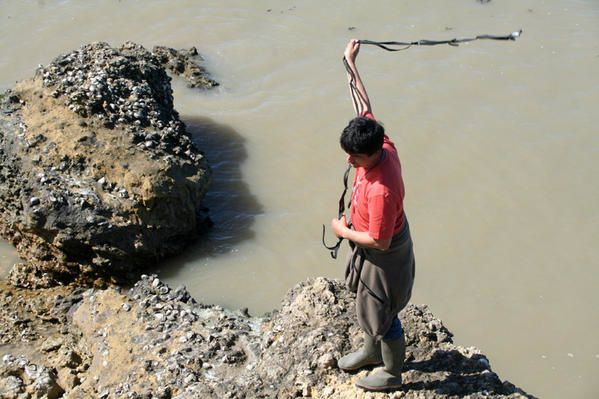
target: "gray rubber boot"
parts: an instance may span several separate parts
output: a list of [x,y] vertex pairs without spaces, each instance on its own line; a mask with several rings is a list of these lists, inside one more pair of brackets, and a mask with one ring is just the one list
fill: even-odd
[[369,365],[378,365],[382,363],[382,358],[380,346],[382,346],[374,338],[364,333],[364,342],[362,348],[358,351],[347,354],[338,360],[338,367],[345,371],[353,371]]
[[402,334],[402,337],[395,340],[389,341],[382,340],[381,347],[382,356],[384,364],[384,369],[371,374],[357,382],[356,386],[367,391],[386,391],[399,389],[402,385],[402,380],[401,375],[405,357],[405,339]]

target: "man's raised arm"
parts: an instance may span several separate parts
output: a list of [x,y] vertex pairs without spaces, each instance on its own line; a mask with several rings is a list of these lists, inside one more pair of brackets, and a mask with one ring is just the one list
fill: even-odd
[[344,57],[346,64],[350,93],[352,97],[352,102],[357,115],[360,116],[367,112],[372,112],[370,101],[367,93],[362,81],[355,63],[356,58],[359,52],[360,44],[357,39],[351,39],[347,45],[344,53]]

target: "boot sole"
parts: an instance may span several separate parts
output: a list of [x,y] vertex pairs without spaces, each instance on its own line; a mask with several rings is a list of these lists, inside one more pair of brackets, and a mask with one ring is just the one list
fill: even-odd
[[360,385],[356,382],[355,386],[364,390],[364,391],[373,392],[381,392],[396,391],[401,389],[403,385],[402,384],[385,386],[386,387],[376,387],[370,386]]

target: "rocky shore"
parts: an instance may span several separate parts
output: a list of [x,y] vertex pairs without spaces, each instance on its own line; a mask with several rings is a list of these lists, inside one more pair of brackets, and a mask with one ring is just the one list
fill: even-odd
[[353,315],[353,297],[339,281],[321,278],[306,281],[290,290],[279,309],[264,317],[252,317],[245,311],[232,311],[216,306],[197,303],[182,286],[173,289],[154,276],[144,276],[131,288],[83,289],[70,286],[35,290],[11,287],[4,283],[1,287],[0,396],[4,398],[281,398],[302,397],[325,398],[420,398],[480,397],[507,398],[532,397],[493,373],[488,359],[475,348],[466,348],[453,344],[451,332],[424,306],[409,306],[400,314],[407,333],[407,360],[404,372],[404,389],[393,393],[366,393],[354,387],[354,382],[372,370],[349,374],[336,369],[336,361],[346,352],[359,346],[359,333]]
[[533,397],[493,373],[488,359],[476,349],[453,345],[451,332],[424,306],[411,305],[400,314],[406,331],[407,353],[403,390],[391,393],[365,393],[354,387],[354,382],[372,370],[349,374],[337,369],[337,359],[360,345],[359,331],[353,313],[354,296],[339,281],[322,278],[308,280],[289,290],[279,309],[261,317],[252,317],[247,310],[234,311],[196,302],[184,287],[170,287],[155,276],[139,275],[144,267],[183,250],[210,223],[201,202],[210,180],[210,169],[174,109],[170,79],[165,70],[188,79],[191,87],[209,88],[218,85],[205,74],[195,49],[180,51],[158,46],[151,52],[132,42],[115,49],[104,43],[93,43],[58,58],[0,98],[0,234],[16,247],[23,261],[12,268],[8,281],[0,281],[0,397],[10,399],[45,398],[281,398],[302,397],[325,398],[368,398]]

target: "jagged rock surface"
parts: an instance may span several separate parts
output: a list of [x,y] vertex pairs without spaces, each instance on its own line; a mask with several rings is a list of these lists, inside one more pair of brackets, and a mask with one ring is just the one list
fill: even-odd
[[[337,359],[360,344],[360,335],[354,320],[354,297],[339,281],[322,278],[309,280],[294,287],[286,296],[279,311],[265,317],[252,317],[246,312],[234,312],[215,306],[197,303],[182,286],[173,290],[154,276],[144,276],[132,289],[126,291],[119,288],[78,290],[71,297],[49,290],[47,304],[55,303],[58,310],[46,309],[44,315],[64,314],[66,330],[49,334],[43,339],[33,337],[29,346],[35,348],[36,363],[45,368],[65,398],[95,397],[104,398],[283,398],[302,397],[325,398],[509,398],[532,397],[508,382],[502,381],[491,369],[488,359],[475,348],[465,348],[452,344],[452,335],[426,307],[410,305],[400,314],[407,334],[407,360],[404,370],[404,389],[390,393],[365,393],[353,384],[372,370],[349,374],[337,369]],[[15,373],[0,374],[0,387],[24,389],[25,382],[14,379]],[[17,289],[9,298],[13,305],[29,290]],[[19,353],[6,352],[0,344],[0,355],[14,360]],[[42,330],[39,318],[31,322],[32,331]],[[23,312],[9,317],[31,317],[31,313]],[[5,294],[0,300],[8,300]]]
[[44,366],[32,363],[26,358],[21,356],[17,358],[10,355],[4,355],[0,364],[0,397],[7,399],[36,398],[55,399],[61,397],[64,392],[62,388],[57,384],[57,379],[52,370]]
[[120,278],[130,270],[178,252],[206,225],[201,202],[210,180],[210,172],[202,153],[194,144],[174,108],[170,80],[157,57],[138,44],[128,43],[117,49],[105,43],[94,43],[57,58],[47,66],[38,69],[34,78],[19,83],[13,90],[2,97],[0,113],[0,234],[13,243],[26,263],[16,265],[11,274],[12,283],[26,287],[45,287],[83,276],[112,275]]

